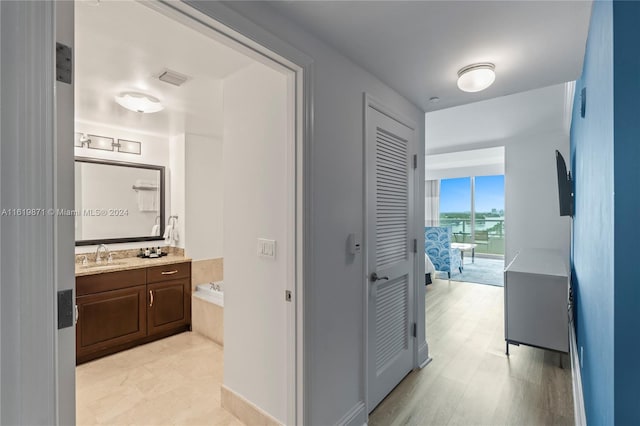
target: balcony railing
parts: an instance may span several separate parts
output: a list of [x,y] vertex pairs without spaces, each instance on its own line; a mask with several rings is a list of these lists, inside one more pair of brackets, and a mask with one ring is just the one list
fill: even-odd
[[440,226],[452,226],[453,242],[468,243],[474,243],[478,245],[475,250],[476,254],[504,255],[504,219],[480,219],[476,218],[475,223],[475,240],[473,239],[472,232],[473,227],[470,219],[454,218],[440,218]]

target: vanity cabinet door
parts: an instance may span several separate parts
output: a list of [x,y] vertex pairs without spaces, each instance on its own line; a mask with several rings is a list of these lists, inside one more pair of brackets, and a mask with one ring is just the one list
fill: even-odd
[[151,335],[168,331],[190,324],[191,313],[190,286],[190,279],[187,278],[147,284],[147,313],[148,335]]
[[113,348],[145,337],[147,333],[146,320],[146,286],[142,285],[77,297],[78,319],[76,330],[76,354],[78,362],[98,356],[109,352]]

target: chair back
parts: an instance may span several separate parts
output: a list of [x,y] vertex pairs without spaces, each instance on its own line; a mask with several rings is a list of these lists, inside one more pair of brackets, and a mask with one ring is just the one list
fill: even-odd
[[452,230],[450,226],[444,227],[439,226],[437,227],[425,227],[425,252],[434,264],[436,270],[446,272],[450,271],[451,259],[451,248]]

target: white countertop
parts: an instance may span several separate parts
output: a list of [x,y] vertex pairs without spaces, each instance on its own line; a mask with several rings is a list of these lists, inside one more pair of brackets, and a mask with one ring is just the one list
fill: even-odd
[[560,250],[544,249],[525,248],[520,250],[514,259],[505,269],[506,272],[516,272],[568,277],[568,261]]

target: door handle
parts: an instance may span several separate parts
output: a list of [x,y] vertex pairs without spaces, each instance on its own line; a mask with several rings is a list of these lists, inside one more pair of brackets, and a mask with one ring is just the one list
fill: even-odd
[[150,303],[149,307],[152,307],[153,305],[154,298],[153,295],[153,291],[151,290],[149,290],[150,299]]
[[376,272],[372,272],[370,276],[370,281],[373,282],[379,281],[382,280],[386,280],[390,279],[386,276],[380,278]]

